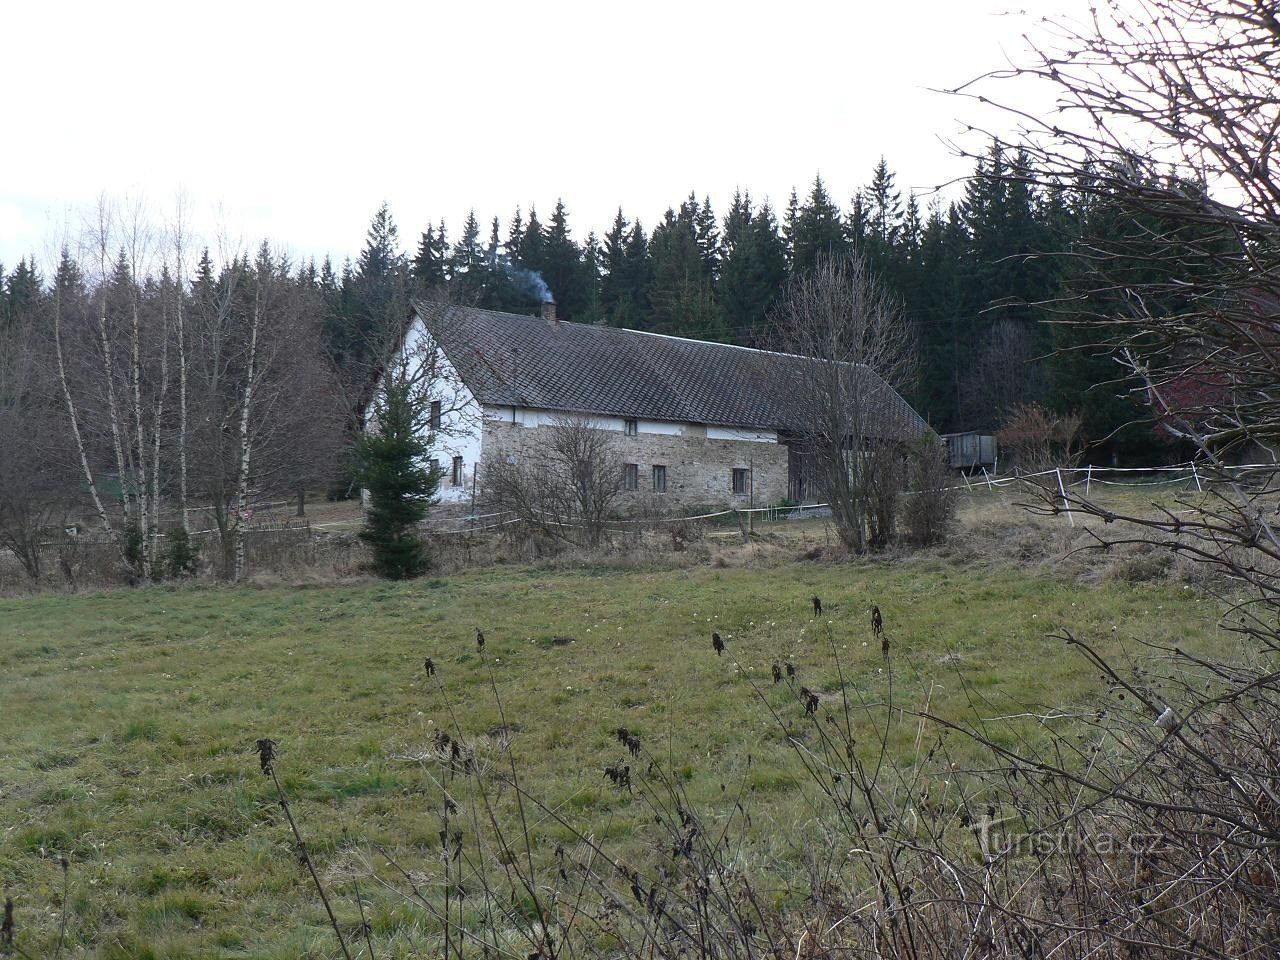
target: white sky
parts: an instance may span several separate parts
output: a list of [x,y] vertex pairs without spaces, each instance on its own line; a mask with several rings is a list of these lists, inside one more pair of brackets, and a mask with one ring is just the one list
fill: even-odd
[[[1010,0],[711,2],[430,2],[76,2],[11,3],[0,18],[0,87],[6,118],[0,141],[0,261],[10,267],[25,253],[43,257],[65,223],[74,229],[99,194],[143,200],[159,221],[171,213],[178,191],[186,194],[196,230],[208,241],[220,230],[248,245],[264,237],[296,255],[355,256],[373,211],[386,199],[410,250],[427,223],[445,217],[453,239],[472,204],[483,224],[535,202],[544,223],[559,195],[565,197],[575,238],[607,227],[618,204],[650,225],[693,189],[723,214],[736,185],[783,206],[793,185],[802,191],[819,171],[842,206],[884,153],[903,188],[925,191],[969,171],[944,143],[975,117],[973,104],[928,90],[957,84],[1022,53],[1025,18],[1004,15]],[[1066,0],[1026,0],[1035,12]]]

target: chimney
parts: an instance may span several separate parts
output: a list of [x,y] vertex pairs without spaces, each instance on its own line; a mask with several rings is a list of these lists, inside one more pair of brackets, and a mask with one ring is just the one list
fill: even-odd
[[541,315],[543,319],[554,322],[557,318],[556,311],[556,305],[554,300],[545,300],[541,306]]

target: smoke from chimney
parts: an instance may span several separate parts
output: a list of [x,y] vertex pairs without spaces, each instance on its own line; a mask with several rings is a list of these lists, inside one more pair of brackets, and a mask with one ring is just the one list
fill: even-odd
[[553,295],[540,273],[507,264],[505,270],[512,281],[522,292],[534,297],[544,304],[553,301]]

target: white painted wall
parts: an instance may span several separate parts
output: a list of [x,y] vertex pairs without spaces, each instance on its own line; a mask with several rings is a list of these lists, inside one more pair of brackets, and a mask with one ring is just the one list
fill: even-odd
[[[481,407],[464,383],[451,362],[436,348],[422,321],[416,317],[405,337],[404,356],[412,357],[422,364],[434,355],[438,370],[431,383],[430,396],[442,403],[441,424],[429,456],[438,460],[442,472],[438,492],[438,500],[443,503],[470,502],[476,469],[480,456],[483,420]],[[452,460],[456,455],[463,458],[461,484],[452,484]]]
[[724,427],[707,426],[707,439],[744,441],[751,442],[778,443],[778,436],[776,431],[759,430]]
[[[711,426],[680,422],[637,419],[637,433],[673,436],[705,436],[710,439],[731,440],[768,443],[778,443],[777,431]],[[563,412],[544,409],[502,406],[484,406],[484,417],[523,427],[532,428],[554,424],[557,418],[564,416]],[[593,414],[589,416],[599,429],[625,432],[626,418]]]

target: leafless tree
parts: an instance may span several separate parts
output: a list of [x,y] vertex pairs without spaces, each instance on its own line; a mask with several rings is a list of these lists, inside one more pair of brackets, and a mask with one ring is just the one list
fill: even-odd
[[[1022,112],[1022,138],[1046,187],[1064,186],[1110,208],[1110,227],[1065,251],[1079,278],[1071,301],[1054,305],[1108,351],[1155,421],[1197,453],[1197,489],[1155,509],[1116,509],[1077,491],[1041,490],[1032,508],[1050,515],[1067,508],[1103,522],[1086,528],[1097,550],[1134,546],[1184,557],[1222,602],[1222,627],[1242,641],[1236,652],[1197,657],[1175,642],[1155,650],[1164,666],[1133,671],[1107,661],[1088,637],[1062,632],[1059,638],[1096,668],[1114,693],[1113,702],[1053,737],[1049,750],[1001,743],[987,731],[969,730],[1012,775],[1007,793],[1074,834],[1143,839],[1140,845],[1059,858],[1051,900],[1002,906],[1001,914],[1089,949],[1193,958],[1267,956],[1277,950],[1275,848],[1279,835],[1280,784],[1275,732],[1280,726],[1280,679],[1273,667],[1280,640],[1280,532],[1275,522],[1280,464],[1280,178],[1275,153],[1280,117],[1280,24],[1274,3],[1255,0],[1105,0],[1083,21],[1052,20],[1038,35],[1030,63],[1005,73],[1046,85],[1057,95],[1058,111],[1043,118]],[[964,91],[998,103],[1002,88],[989,82]],[[1099,885],[1082,882],[1086,871],[1115,878]],[[1231,464],[1246,458],[1264,466],[1243,472]]]
[[246,574],[246,536],[254,521],[257,502],[291,492],[299,483],[314,482],[324,475],[339,443],[341,411],[319,348],[319,310],[289,277],[289,263],[263,245],[252,262],[244,254],[232,254],[222,270],[195,278],[192,308],[186,318],[190,341],[190,464],[192,492],[207,505],[221,545],[224,573],[238,580]]
[[894,391],[908,384],[915,371],[915,341],[899,302],[873,275],[864,258],[857,256],[847,259],[826,259],[792,281],[773,317],[771,343],[781,351],[812,359],[810,363],[791,365],[761,362],[761,378],[771,392],[796,406],[803,426],[797,439],[811,467],[821,496],[830,504],[835,525],[844,547],[858,553],[867,549],[870,500],[873,489],[894,482],[884,472],[898,472],[898,460],[882,448],[915,436],[916,428],[900,422]]
[[1030,393],[1029,375],[1034,357],[1030,336],[1024,323],[1005,318],[992,325],[979,344],[974,364],[967,374],[964,399],[965,419],[967,423],[992,427],[1001,424],[1013,411],[1027,400]]
[[37,333],[47,315],[43,305],[0,325],[0,459],[0,549],[10,549],[27,575],[37,581],[45,574],[44,545],[59,533],[62,521],[75,502],[74,485],[68,482],[64,459],[66,454],[55,382],[44,360],[44,343]]
[[514,512],[526,525],[551,540],[598,547],[606,535],[607,522],[623,489],[623,465],[614,435],[593,418],[584,415],[566,414],[557,416],[550,424],[530,430],[518,443],[509,445],[487,457],[482,478],[486,499]]

